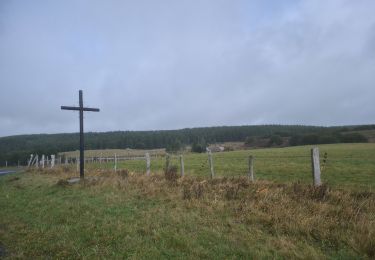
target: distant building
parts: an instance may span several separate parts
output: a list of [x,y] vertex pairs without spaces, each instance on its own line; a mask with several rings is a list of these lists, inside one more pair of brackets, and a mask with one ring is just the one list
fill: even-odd
[[211,150],[211,152],[222,152],[226,149],[222,146],[211,146],[206,148],[207,152],[209,150]]

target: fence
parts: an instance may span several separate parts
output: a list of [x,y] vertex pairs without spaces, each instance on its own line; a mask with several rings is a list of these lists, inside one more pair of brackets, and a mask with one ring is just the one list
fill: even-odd
[[[149,176],[152,172],[162,172],[173,166],[177,167],[178,173],[182,176],[188,175],[199,176],[206,176],[210,178],[221,177],[231,177],[246,176],[252,181],[259,179],[266,179],[280,181],[298,181],[309,182],[313,181],[314,185],[319,186],[322,182],[322,174],[324,182],[328,181],[332,183],[339,182],[346,182],[354,184],[370,184],[374,186],[375,164],[375,159],[372,154],[367,156],[362,154],[349,153],[343,154],[329,155],[325,152],[319,153],[318,147],[313,149],[293,152],[288,151],[288,154],[283,154],[283,149],[278,149],[276,154],[269,154],[260,150],[250,150],[218,153],[194,154],[172,155],[168,154],[164,156],[151,155],[147,153],[143,156],[137,156],[129,157],[116,155],[103,157],[97,156],[85,158],[86,169],[91,170],[95,169],[110,170],[116,171],[122,169],[127,169],[130,171],[144,173]],[[52,160],[52,156],[43,158],[36,155],[33,162],[30,158],[29,164],[33,166],[42,167],[52,167],[52,162],[57,165],[62,165],[79,168],[79,158],[58,157]]]

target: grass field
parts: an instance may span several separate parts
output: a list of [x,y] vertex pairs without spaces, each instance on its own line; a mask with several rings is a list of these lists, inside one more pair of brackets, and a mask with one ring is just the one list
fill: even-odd
[[12,258],[117,258],[150,259],[170,258],[189,259],[206,258],[210,259],[235,258],[247,259],[282,258],[318,259],[333,258],[347,259],[375,257],[375,193],[322,188],[316,189],[304,184],[280,184],[261,181],[252,184],[246,179],[227,179],[219,178],[207,181],[190,177],[171,182],[164,179],[162,175],[147,177],[143,175],[133,175],[122,177],[109,172],[97,182],[71,186],[59,181],[74,174],[55,171],[51,172],[38,171],[15,175],[10,175],[0,178],[0,246],[4,256]]
[[[226,176],[233,177],[246,176],[248,169],[248,155],[256,156],[254,164],[256,178],[263,180],[270,180],[280,182],[294,182],[298,181],[309,184],[312,180],[310,150],[312,146],[299,146],[295,147],[246,150],[218,153],[213,154],[215,174],[222,177]],[[321,157],[322,175],[322,180],[332,186],[343,186],[358,189],[375,189],[375,143],[369,143],[367,144],[341,144],[319,145]],[[207,154],[190,154],[184,154],[185,171],[187,175],[194,176],[209,176],[210,173]],[[146,164],[144,160],[131,160],[118,162],[118,169],[127,169],[133,172],[144,173],[146,170]],[[152,158],[151,167],[151,172],[162,172],[165,166],[165,157]],[[87,164],[87,169],[91,170],[98,169],[114,169],[114,162],[109,163],[92,163]],[[179,160],[178,156],[172,156],[171,164],[179,167]],[[328,155],[326,163],[322,162],[324,153]]]
[[329,184],[316,189],[307,183],[311,181],[311,174],[309,158],[309,147],[301,147],[230,152],[214,154],[218,175],[235,176],[246,172],[246,159],[249,154],[255,155],[257,181],[253,184],[245,177],[217,177],[211,181],[208,177],[208,170],[199,168],[206,159],[206,155],[185,154],[187,176],[176,180],[167,180],[162,173],[163,159],[155,160],[153,173],[150,177],[139,173],[144,171],[144,161],[125,161],[123,167],[131,169],[130,173],[100,170],[94,163],[85,175],[96,177],[82,184],[68,185],[64,180],[78,174],[66,167],[49,170],[35,170],[0,177],[0,257],[35,259],[40,258],[110,258],[153,259],[169,258],[190,259],[204,258],[213,259],[356,259],[371,259],[375,257],[375,226],[374,159],[375,145],[363,144],[320,146],[322,153],[328,152],[328,161],[323,172],[323,181]]

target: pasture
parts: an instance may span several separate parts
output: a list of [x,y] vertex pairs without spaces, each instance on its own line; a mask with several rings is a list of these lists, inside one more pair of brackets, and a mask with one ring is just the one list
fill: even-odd
[[[215,176],[222,177],[243,177],[247,175],[248,171],[248,159],[249,155],[255,156],[254,166],[256,178],[262,180],[267,180],[286,183],[294,182],[311,183],[311,158],[310,151],[313,146],[299,146],[297,147],[275,148],[242,150],[229,152],[213,153],[213,157]],[[339,144],[319,145],[321,157],[322,181],[331,186],[340,186],[366,190],[375,188],[375,143],[367,143],[365,144]],[[210,173],[207,154],[198,154],[189,153],[183,154],[185,169],[185,174],[191,176],[209,177]],[[118,162],[117,169],[126,169],[133,172],[142,174],[146,172],[146,165],[145,160],[127,160]],[[156,173],[162,173],[165,166],[165,156],[162,154],[156,157],[152,157],[151,162],[151,172]],[[106,163],[86,163],[87,170],[95,170],[102,169],[109,170],[114,169],[114,161]],[[180,164],[178,155],[171,155],[171,165],[175,165],[179,170]],[[105,151],[105,150],[90,154],[97,156]],[[327,157],[326,162],[324,162],[324,153],[327,153]],[[111,156],[111,152],[106,152],[107,156]],[[141,156],[141,151],[136,154]]]
[[[375,257],[375,222],[374,161],[375,146],[371,144],[320,145],[321,153],[328,152],[328,158],[322,172],[322,179],[325,184],[316,188],[311,186],[311,174],[310,147],[300,147],[238,151],[214,154],[216,177],[211,180],[206,166],[207,154],[184,154],[186,177],[175,179],[166,179],[163,173],[165,157],[157,157],[152,160],[152,172],[150,176],[145,175],[145,161],[137,160],[119,162],[119,169],[115,174],[112,162],[87,164],[87,182],[70,186],[65,180],[76,175],[75,165],[50,169],[31,169],[25,172],[0,177],[0,250],[2,257],[17,258],[130,258],[134,259],[167,258],[192,259],[200,258],[215,259],[227,258],[234,259],[290,259],[350,259],[357,258],[370,259]],[[255,156],[255,166],[256,182],[251,182],[245,176],[247,172],[247,158],[250,153]],[[171,163],[178,165],[177,157]]]

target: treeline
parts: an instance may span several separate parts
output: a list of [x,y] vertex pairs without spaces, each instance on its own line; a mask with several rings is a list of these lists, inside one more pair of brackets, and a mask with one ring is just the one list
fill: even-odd
[[[260,125],[256,126],[228,126],[196,128],[190,128],[178,130],[142,131],[122,131],[99,133],[85,133],[85,149],[123,149],[127,148],[138,149],[143,149],[166,148],[170,150],[175,150],[187,145],[216,143],[217,142],[227,142],[244,141],[247,137],[279,135],[284,136],[295,137],[296,143],[303,142],[304,138],[298,139],[299,136],[305,136],[309,134],[314,134],[321,136],[326,133],[337,132],[347,130],[342,127],[323,127],[296,125]],[[31,153],[44,154],[55,154],[59,152],[78,150],[79,146],[79,133],[72,133],[70,134],[50,134],[24,135],[5,137],[0,138],[0,165],[4,165],[7,160],[9,165],[15,165],[19,161],[24,164],[29,157]],[[354,129],[353,126],[348,129]]]
[[352,132],[354,131],[375,130],[375,125],[361,125],[359,126],[349,126],[341,127],[334,129],[329,128],[319,132],[315,133],[310,133],[302,135],[300,134],[292,135],[289,141],[289,145],[294,146],[300,145],[321,144],[347,143],[365,143],[369,140],[363,135],[357,132]]
[[302,145],[319,144],[323,144],[346,143],[363,143],[368,142],[367,138],[363,135],[358,133],[350,133],[346,134],[340,133],[333,133],[331,134],[321,134],[323,135],[315,134],[299,135],[295,135],[290,138],[289,144],[292,146]]

